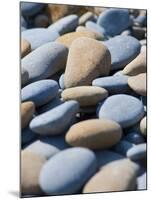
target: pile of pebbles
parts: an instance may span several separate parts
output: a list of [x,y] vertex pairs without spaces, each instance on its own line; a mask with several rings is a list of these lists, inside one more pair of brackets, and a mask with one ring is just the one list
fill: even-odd
[[147,110],[146,105],[147,100],[146,83],[147,64],[146,63],[146,10],[74,6],[33,3],[21,3],[21,130],[21,192],[22,196],[56,195],[136,190],[141,190],[146,189],[146,171],[147,165],[146,146],[147,142],[146,121]]

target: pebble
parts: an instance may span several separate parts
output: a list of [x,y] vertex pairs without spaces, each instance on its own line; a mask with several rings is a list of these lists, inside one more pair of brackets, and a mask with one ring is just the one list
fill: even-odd
[[28,71],[29,75],[29,81],[32,82],[47,78],[51,76],[65,67],[66,62],[68,53],[68,49],[63,45],[55,42],[51,42],[46,44],[45,44],[35,50],[22,59],[21,64],[21,65],[24,69]]
[[29,17],[33,16],[41,11],[45,6],[45,4],[39,3],[25,2],[21,2],[21,12],[23,16]]
[[[78,86],[82,86],[91,85],[92,82],[96,77],[101,76],[108,75],[110,71],[111,58],[110,53],[108,50],[102,43],[90,38],[82,37],[75,40],[74,41],[70,47],[65,72],[64,80],[65,88],[75,87]],[[79,55],[83,55],[82,57]]]
[[90,119],[92,120],[87,120],[77,123],[70,128],[66,135],[66,142],[72,146],[79,146],[88,148],[93,149],[104,149],[109,148],[113,146],[119,142],[122,136],[122,130],[120,126],[120,125],[115,122],[110,120],[98,119]]
[[28,144],[34,140],[34,138],[35,140],[37,135],[30,130],[29,127],[25,127],[27,128],[22,129],[21,134],[21,144],[22,146]]
[[121,36],[116,36],[104,42],[104,44],[109,50],[111,54],[112,64],[111,66],[112,70],[122,69],[136,57],[140,52],[141,45],[140,44],[138,40],[131,36],[127,36],[119,35]]
[[146,58],[146,52],[143,52],[141,53],[133,60],[123,69],[123,74],[131,76],[133,76],[137,75],[141,73],[146,73],[147,67],[147,62],[146,64],[147,59]]
[[21,37],[26,40],[31,44],[31,49],[32,51],[45,44],[49,42],[53,42],[54,41],[60,36],[58,32],[54,30],[50,31],[49,31],[45,28],[32,28],[34,29],[30,29],[23,31]]
[[60,76],[59,80],[59,84],[60,88],[64,90],[65,89],[64,80],[64,73]]
[[27,70],[25,70],[22,66],[21,69],[21,85],[23,86],[27,84],[29,79],[29,75]]
[[147,150],[146,143],[141,143],[143,144],[139,144],[134,146],[127,151],[127,157],[134,161],[141,160],[141,159],[145,159],[147,155]]
[[108,91],[103,88],[98,87],[94,86],[80,86],[78,87],[68,88],[64,90],[63,91],[61,94],[62,99],[65,101],[71,100],[75,100],[78,101],[79,105],[82,106],[93,106],[98,104],[96,103],[98,103],[108,97]]
[[22,58],[28,54],[30,53],[31,49],[31,45],[30,44],[27,40],[23,39],[21,41],[21,56]]
[[113,95],[107,98],[102,105],[99,106],[97,111],[100,119],[104,118],[113,120],[120,124],[123,128],[129,127],[135,124],[141,120],[144,115],[144,110],[143,105],[141,101],[135,97],[129,95],[123,94],[119,94],[117,95]]
[[85,13],[79,18],[79,25],[85,25],[85,24],[88,20],[93,21],[95,21],[94,16],[95,15],[91,12],[89,11]]
[[89,29],[83,26],[79,26],[76,28],[76,32],[91,32],[96,36],[94,37],[98,40],[104,40],[104,36],[102,34],[95,31]]
[[140,125],[140,129],[141,133],[145,136],[147,135],[147,121],[146,116],[141,120]]
[[127,28],[128,28],[130,24],[130,20],[129,13],[128,9],[122,9],[114,8],[112,9],[108,9],[101,13],[98,18],[97,23],[99,25],[105,29],[107,35],[114,36],[119,34]]
[[99,25],[92,21],[87,21],[85,25],[85,26],[87,29],[102,35],[102,38],[106,37],[106,33],[104,29],[105,28],[100,27]]
[[73,14],[74,15],[69,15],[62,18],[57,21],[48,27],[49,32],[50,31],[54,30],[58,31],[60,35],[62,35],[69,32],[74,31],[78,25],[78,16]]
[[95,86],[101,87],[104,88],[111,94],[127,93],[129,90],[128,81],[128,77],[124,75],[116,76],[118,75],[114,76],[116,75],[112,76],[98,78],[94,80],[93,79],[92,85]]
[[[127,159],[124,159],[116,161],[110,163],[106,165],[89,180],[86,184],[83,189],[83,193],[87,193],[106,192],[124,191],[131,190],[135,190],[136,184],[136,177],[138,168],[137,165]],[[123,175],[124,173],[124,177]]]
[[128,150],[132,148],[134,145],[134,144],[126,140],[122,139],[116,146],[115,144],[114,151],[124,156],[128,156],[127,155]]
[[75,116],[79,109],[79,106],[77,102],[75,101],[69,101],[60,105],[55,108],[40,115],[34,118],[30,123],[30,127],[32,131],[41,135],[57,135],[62,134],[70,127]]
[[142,135],[136,132],[132,132],[128,133],[126,136],[125,135],[123,139],[126,140],[131,143],[136,144],[140,144],[145,142],[145,141]]
[[34,20],[34,23],[35,27],[39,27],[44,28],[48,27],[49,23],[49,20],[47,15],[43,14],[40,14],[36,16]]
[[21,154],[21,193],[25,195],[25,194],[30,195],[38,195],[42,194],[42,192],[39,185],[39,175],[40,171],[46,160],[45,159],[45,158],[39,155],[29,151],[22,151]]
[[21,127],[24,128],[27,126],[32,118],[35,111],[35,106],[33,102],[29,101],[22,103],[21,104]]
[[147,84],[146,77],[146,73],[143,73],[139,74],[135,76],[129,77],[128,80],[128,84],[131,89],[135,92],[140,95],[145,96],[147,95],[147,91],[146,84]]
[[[97,164],[95,154],[91,151],[85,148],[70,148],[68,149],[63,151],[57,154],[47,161],[43,167],[40,173],[39,181],[41,188],[46,194],[53,195],[69,194],[73,194],[79,191],[89,178],[96,172]],[[65,164],[66,165],[62,165],[62,160]],[[58,175],[56,180],[56,174]]]
[[21,100],[24,101],[32,101],[34,102],[36,107],[41,106],[47,103],[51,100],[57,96],[58,90],[59,88],[57,82],[53,80],[39,80],[41,81],[37,81],[26,86],[21,90]]

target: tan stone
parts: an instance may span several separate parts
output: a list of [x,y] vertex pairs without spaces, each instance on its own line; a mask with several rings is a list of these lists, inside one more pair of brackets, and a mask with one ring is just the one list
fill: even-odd
[[99,41],[95,40],[91,38],[83,37],[81,37],[75,40],[74,40],[69,50],[67,62],[64,79],[65,88],[75,87],[78,86],[82,86],[91,85],[93,80],[98,77],[101,76],[109,75],[111,64],[111,56],[109,51],[105,45]]
[[92,119],[90,120],[86,120],[75,124],[70,128],[65,137],[66,142],[72,146],[77,146],[84,147],[92,149],[104,149],[109,148],[118,143],[120,140],[122,136],[122,130],[119,124],[113,121],[105,119]]
[[64,101],[73,100],[75,100],[79,102],[80,106],[93,106],[97,104],[99,102],[104,99],[108,96],[108,91],[103,88],[98,87],[94,86],[78,86],[80,87],[75,87],[66,89],[63,91],[61,95]]
[[85,23],[89,20],[93,19],[94,18],[94,14],[91,12],[89,11],[85,13],[79,18],[79,25],[85,25]]
[[23,39],[21,41],[21,56],[22,58],[31,52],[31,46],[29,42],[27,40]]
[[146,116],[141,120],[140,125],[140,130],[143,135],[146,136],[147,132],[147,121]]

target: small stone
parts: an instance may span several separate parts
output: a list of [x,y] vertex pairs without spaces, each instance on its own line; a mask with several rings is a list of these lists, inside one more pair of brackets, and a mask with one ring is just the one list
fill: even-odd
[[135,145],[130,142],[123,139],[123,140],[120,141],[114,148],[115,152],[116,152],[124,156],[128,156],[127,155],[128,150],[132,148],[132,147]]
[[36,16],[34,20],[34,23],[35,27],[40,27],[44,28],[48,27],[49,23],[49,20],[47,15],[43,14],[40,14]]
[[131,143],[136,144],[140,144],[145,142],[145,141],[142,135],[136,132],[131,132],[129,133],[122,139],[126,140]]
[[146,143],[142,143],[144,144],[140,144],[136,145],[130,149],[129,149],[127,153],[127,157],[131,159],[132,160],[136,161],[137,160],[145,159],[147,156],[147,150]]
[[27,40],[23,39],[21,41],[21,57],[23,57],[30,53],[31,49],[31,45],[30,44]]
[[85,24],[88,20],[93,21],[94,21],[94,14],[91,12],[89,11],[85,13],[79,18],[79,25],[85,25]]
[[141,121],[140,124],[140,128],[141,132],[145,137],[147,134],[147,122],[146,115]]
[[61,93],[61,97],[62,97],[64,101],[73,100],[75,100],[79,102],[80,106],[93,106],[95,105],[106,98],[108,95],[108,91],[103,88],[92,86],[78,86],[80,87],[75,87],[66,89]]
[[64,81],[64,73],[60,76],[59,81],[59,85],[62,90],[66,89],[65,88]]

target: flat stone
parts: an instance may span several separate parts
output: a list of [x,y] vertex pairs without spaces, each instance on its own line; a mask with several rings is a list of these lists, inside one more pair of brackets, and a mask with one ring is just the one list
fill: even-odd
[[69,101],[60,105],[55,108],[40,115],[36,117],[31,121],[30,126],[30,127],[32,131],[41,135],[57,135],[62,134],[69,128],[72,123],[73,119],[75,119],[75,116],[79,109],[78,102],[74,101]]
[[37,81],[26,86],[21,90],[21,100],[24,101],[32,101],[34,102],[36,107],[41,106],[47,103],[51,100],[57,96],[59,87],[58,86],[57,82],[53,80],[39,80],[41,81]]
[[21,85],[23,86],[27,84],[29,79],[29,76],[28,71],[21,67]]
[[22,58],[28,54],[30,53],[31,49],[31,45],[30,44],[27,40],[23,39],[21,41],[21,56]]
[[113,146],[119,142],[122,136],[122,130],[120,126],[120,125],[115,122],[110,120],[96,119],[90,119],[92,120],[88,120],[82,121],[73,125],[69,130],[67,133],[65,138],[67,143],[71,145],[72,146],[79,146],[88,148],[93,149],[104,149],[109,148]]
[[30,17],[35,15],[41,11],[45,6],[45,4],[39,3],[25,2],[21,2],[21,12],[23,16]]
[[94,106],[98,103],[103,100],[108,96],[108,91],[103,88],[98,87],[94,86],[78,86],[80,87],[75,87],[66,89],[61,93],[61,97],[62,97],[64,101],[73,100],[74,100],[78,101],[80,106]]
[[[86,182],[96,171],[97,166],[95,154],[91,151],[85,148],[70,148],[68,149],[63,151],[57,154],[50,159],[43,167],[40,174],[39,181],[41,188],[46,194],[53,195],[69,194],[73,194],[79,191]],[[65,164],[66,165],[62,165],[62,160]],[[57,179],[56,178],[56,174],[58,174]]]
[[124,128],[129,127],[135,124],[141,120],[144,115],[144,109],[143,105],[141,101],[135,97],[129,95],[123,94],[116,94],[118,95],[113,95],[109,97],[98,107],[97,112],[100,119],[102,118],[109,119],[110,119],[117,122],[118,123]]
[[127,158],[128,157],[132,160],[136,161],[137,160],[145,159],[147,156],[147,150],[146,143],[142,143],[144,144],[139,144],[135,146],[128,150],[127,154]]
[[65,67],[68,53],[68,49],[63,45],[55,42],[52,42],[45,44],[35,50],[22,59],[21,65],[24,69],[28,71],[29,75],[29,81],[32,82],[47,78],[51,76],[59,71]]
[[67,62],[64,79],[65,88],[75,87],[78,86],[82,86],[91,85],[92,82],[96,77],[108,75],[110,71],[111,58],[110,54],[108,50],[102,43],[90,38],[82,37],[75,40],[74,40],[69,50],[69,52]]
[[146,83],[147,85],[146,77],[146,73],[143,73],[139,74],[135,76],[129,77],[128,80],[128,84],[130,88],[138,94],[144,96],[148,95],[147,94],[147,88]]
[[147,121],[146,116],[141,120],[140,125],[140,129],[141,133],[145,136],[147,135]]
[[112,38],[104,42],[104,46],[105,44],[109,50],[111,54],[112,63],[111,68],[112,66],[112,70],[121,69],[122,69],[136,57],[140,52],[140,51],[141,46],[138,40],[131,36],[124,36],[120,35]]

